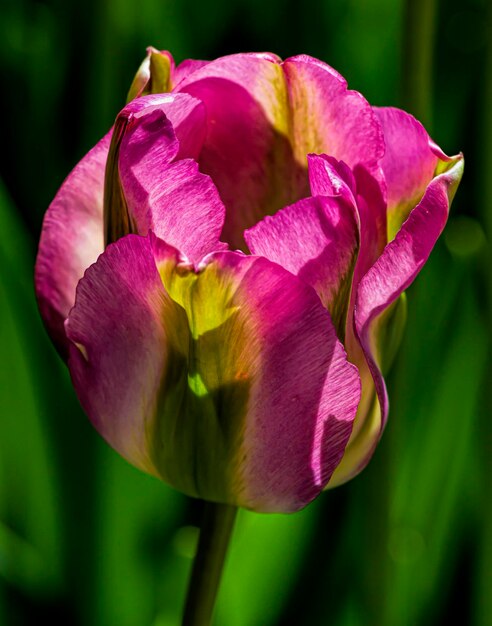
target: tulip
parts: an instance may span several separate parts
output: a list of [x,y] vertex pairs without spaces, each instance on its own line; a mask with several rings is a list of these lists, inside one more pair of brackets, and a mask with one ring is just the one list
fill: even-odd
[[405,317],[404,292],[424,265],[447,220],[448,210],[463,171],[463,156],[447,157],[412,116],[395,108],[372,108],[361,94],[347,89],[346,81],[328,65],[304,55],[282,61],[272,54],[235,54],[209,62],[185,61],[176,67],[171,55],[150,48],[130,90],[130,101],[118,115],[113,129],[85,156],[66,179],[46,213],[36,265],[36,293],[46,328],[67,363],[80,401],[98,432],[129,462],[193,497],[264,512],[293,512],[305,506],[323,490],[340,484],[355,476],[368,462],[387,423],[388,401],[383,375],[396,349]]

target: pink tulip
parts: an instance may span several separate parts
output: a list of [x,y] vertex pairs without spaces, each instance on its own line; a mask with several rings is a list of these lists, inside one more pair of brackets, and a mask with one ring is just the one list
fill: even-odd
[[317,59],[302,55],[282,61],[272,54],[235,54],[209,62],[185,61],[176,67],[170,54],[150,49],[130,90],[131,101],[119,114],[112,130],[86,155],[66,179],[46,213],[36,266],[36,287],[41,313],[51,337],[67,361],[77,394],[92,423],[110,445],[134,465],[190,495],[260,511],[294,511],[306,505],[324,489],[344,482],[359,472],[370,459],[387,421],[388,403],[382,371],[404,318],[402,295],[424,265],[447,220],[448,210],[464,169],[462,156],[446,157],[412,116],[395,108],[374,108],[334,70]]

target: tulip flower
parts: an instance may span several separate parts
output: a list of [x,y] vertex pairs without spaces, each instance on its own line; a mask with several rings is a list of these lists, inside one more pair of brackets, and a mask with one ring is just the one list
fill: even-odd
[[36,266],[36,289],[40,310],[50,335],[67,363],[80,401],[98,432],[129,462],[191,496],[263,512],[290,512],[304,507],[323,490],[349,480],[367,464],[383,431],[389,411],[383,374],[397,345],[404,319],[404,292],[419,273],[444,227],[463,168],[462,156],[447,157],[412,116],[396,108],[374,108],[328,65],[305,55],[282,60],[271,54],[235,54],[209,62],[185,61],[176,67],[171,55],[150,48],[130,90],[130,101],[117,116],[113,129],[85,156],[66,179],[46,213]]

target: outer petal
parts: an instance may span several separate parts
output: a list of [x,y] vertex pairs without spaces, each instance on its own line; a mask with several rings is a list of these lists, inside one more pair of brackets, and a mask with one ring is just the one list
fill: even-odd
[[331,197],[317,197],[305,199],[281,210],[271,217],[267,217],[245,233],[245,239],[252,253],[263,256],[280,265],[300,278],[315,289],[324,306],[329,310],[339,338],[343,341],[353,273],[358,247],[358,228],[353,204],[346,202],[343,196],[339,198]]
[[391,240],[411,211],[421,199],[428,185],[433,178],[440,158],[445,161],[450,161],[431,141],[425,129],[413,116],[399,109],[389,107],[374,109],[383,129],[386,148],[385,154],[381,162],[387,185],[388,215],[388,235]]
[[48,209],[44,219],[35,270],[35,287],[41,314],[50,336],[63,356],[67,356],[68,347],[63,324],[74,302],[76,285],[87,267],[94,262],[103,250],[103,195],[105,166],[111,137],[111,131],[80,161],[64,182]]
[[217,253],[204,260],[199,273],[180,263],[175,250],[160,242],[129,235],[110,246],[79,283],[76,303],[67,323],[67,333],[73,343],[69,365],[82,404],[103,436],[121,453],[140,468],[160,476],[188,494],[263,511],[293,511],[305,505],[319,493],[340,460],[349,436],[359,396],[359,381],[354,367],[348,364],[326,313],[313,290],[288,272],[264,259],[230,252]]
[[[381,418],[373,379],[359,341],[354,331],[353,317],[357,287],[362,277],[380,256],[386,242],[386,206],[384,196],[384,186],[362,165],[356,165],[354,172],[345,164],[325,155],[309,155],[310,184],[313,193],[338,196],[354,208],[359,229],[359,245],[357,258],[353,274],[349,306],[344,335],[344,343],[349,359],[358,369],[362,385],[361,397],[350,441],[341,463],[335,472],[327,487],[332,487],[344,482],[356,473],[360,460],[360,456],[368,455],[375,439],[380,431]],[[353,446],[354,441],[364,443]],[[368,449],[362,449],[365,444]]]
[[397,304],[398,298],[413,281],[427,260],[431,251],[446,223],[450,204],[463,173],[463,159],[459,155],[451,161],[449,169],[430,182],[421,201],[413,211],[396,236],[386,247],[381,256],[360,282],[357,293],[355,313],[355,329],[374,381],[379,402],[373,406],[366,424],[362,424],[348,446],[346,456],[351,462],[342,463],[333,478],[333,484],[342,483],[363,469],[369,460],[385,425],[388,411],[388,400],[381,368],[382,354],[385,348],[380,342],[388,320],[384,317],[396,315],[396,327],[400,326],[398,320],[405,313]]

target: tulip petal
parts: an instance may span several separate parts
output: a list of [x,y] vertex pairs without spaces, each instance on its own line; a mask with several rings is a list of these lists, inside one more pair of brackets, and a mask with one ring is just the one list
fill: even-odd
[[[193,262],[198,263],[205,254],[224,247],[219,241],[225,214],[225,208],[211,178],[199,172],[197,163],[191,159],[184,159],[172,162],[177,153],[176,140],[169,120],[161,109],[154,109],[149,113],[141,116],[127,127],[121,142],[119,154],[119,174],[129,213],[138,233],[144,235],[151,229],[161,238],[178,249]],[[181,94],[178,99],[187,97]]]
[[386,242],[386,215],[384,178],[379,164],[385,149],[381,126],[371,106],[359,92],[347,89],[347,83],[341,75],[325,63],[306,55],[300,55],[286,60],[283,65],[288,82],[293,119],[293,141],[297,155],[311,153],[325,153],[349,166],[353,171],[356,185],[358,210],[361,224],[360,249],[354,279],[355,284],[380,254]]
[[359,93],[348,90],[345,80],[330,67],[307,56],[294,57],[283,62],[271,54],[238,54],[218,59],[197,70],[177,86],[178,91],[185,91],[203,101],[207,110],[208,132],[200,158],[201,169],[211,175],[218,188],[227,210],[223,236],[232,246],[244,248],[243,231],[252,226],[266,215],[271,215],[281,208],[309,195],[306,155],[310,152],[327,153],[345,161],[352,167],[360,163],[365,165],[371,173],[379,175],[378,160],[384,154],[384,145],[379,124],[371,107]]
[[385,108],[374,108],[383,130],[386,148],[385,154],[381,162],[387,186],[388,218],[388,235],[391,240],[411,211],[421,199],[428,185],[433,178],[439,161],[440,154],[449,160],[444,154],[436,151],[424,127],[411,115],[399,109],[389,107]]
[[345,163],[327,155],[308,154],[308,167],[310,187],[312,196],[341,196],[346,203],[356,207],[356,182],[352,170]]
[[187,494],[262,511],[293,511],[305,505],[319,493],[339,462],[349,438],[360,392],[357,370],[348,363],[326,312],[313,290],[289,272],[263,258],[224,251],[207,256],[197,270],[183,263],[174,249],[157,239],[129,235],[109,247],[78,284],[76,303],[65,326],[72,342],[69,366],[79,398],[96,427],[112,446],[141,469],[157,475]]
[[347,83],[341,75],[328,65],[308,55],[299,55],[285,60],[283,66],[288,85],[293,126],[293,142],[297,159],[309,153],[325,153],[345,162],[352,169],[358,164],[364,164],[370,171],[377,170],[378,162],[384,153],[384,144],[380,126],[370,105],[360,93],[347,89]]
[[283,267],[300,278],[315,289],[323,304],[329,311],[336,329],[338,337],[343,341],[353,273],[358,247],[358,231],[353,204],[347,202],[342,198],[326,197],[314,197],[303,200],[283,209],[272,216],[267,217],[245,233],[245,239],[252,253],[263,256]]
[[428,186],[420,203],[414,208],[396,236],[386,247],[382,255],[362,279],[358,287],[355,310],[355,329],[374,381],[378,402],[373,408],[366,424],[361,424],[347,447],[347,456],[351,463],[342,463],[334,477],[335,484],[340,484],[362,470],[368,462],[385,426],[388,412],[388,400],[386,388],[381,370],[385,347],[382,343],[382,337],[390,315],[400,320],[404,320],[404,311],[398,298],[413,281],[427,260],[447,220],[449,207],[463,172],[463,159],[460,155],[451,160],[447,170],[433,179]]
[[175,88],[183,81],[194,72],[200,69],[209,63],[209,61],[190,59],[184,59],[174,70],[172,76],[173,89]]
[[76,286],[87,267],[95,261],[104,248],[103,237],[103,204],[104,172],[111,136],[110,131],[75,167],[64,182],[48,209],[44,219],[35,269],[35,287],[42,318],[53,341],[64,358],[67,356],[68,345],[63,324],[74,302]]
[[296,163],[288,136],[289,130],[288,94],[281,66],[262,55],[238,54],[215,60],[193,73],[175,87],[179,91],[188,93],[202,101],[207,109],[207,135],[199,161],[201,170],[212,177],[227,208],[223,237],[233,248],[245,249],[243,231],[254,224],[268,214],[272,214],[282,207],[308,195],[305,155],[302,163]]
[[128,104],[117,117],[113,142],[110,150],[106,179],[106,230],[108,244],[131,231],[145,236],[151,228],[162,238],[178,248],[191,259],[198,260],[208,252],[225,247],[219,241],[225,210],[217,191],[209,177],[199,172],[197,164],[186,156],[196,157],[200,150],[205,130],[203,104],[185,94],[140,97]]
[[170,134],[168,140],[169,158],[190,158],[197,159],[201,151],[206,131],[205,120],[206,114],[204,106],[200,101],[185,94],[154,94],[140,97],[128,103],[118,115],[117,120],[121,122],[125,130],[137,124],[145,117],[157,111],[164,115],[170,122],[174,135]]

